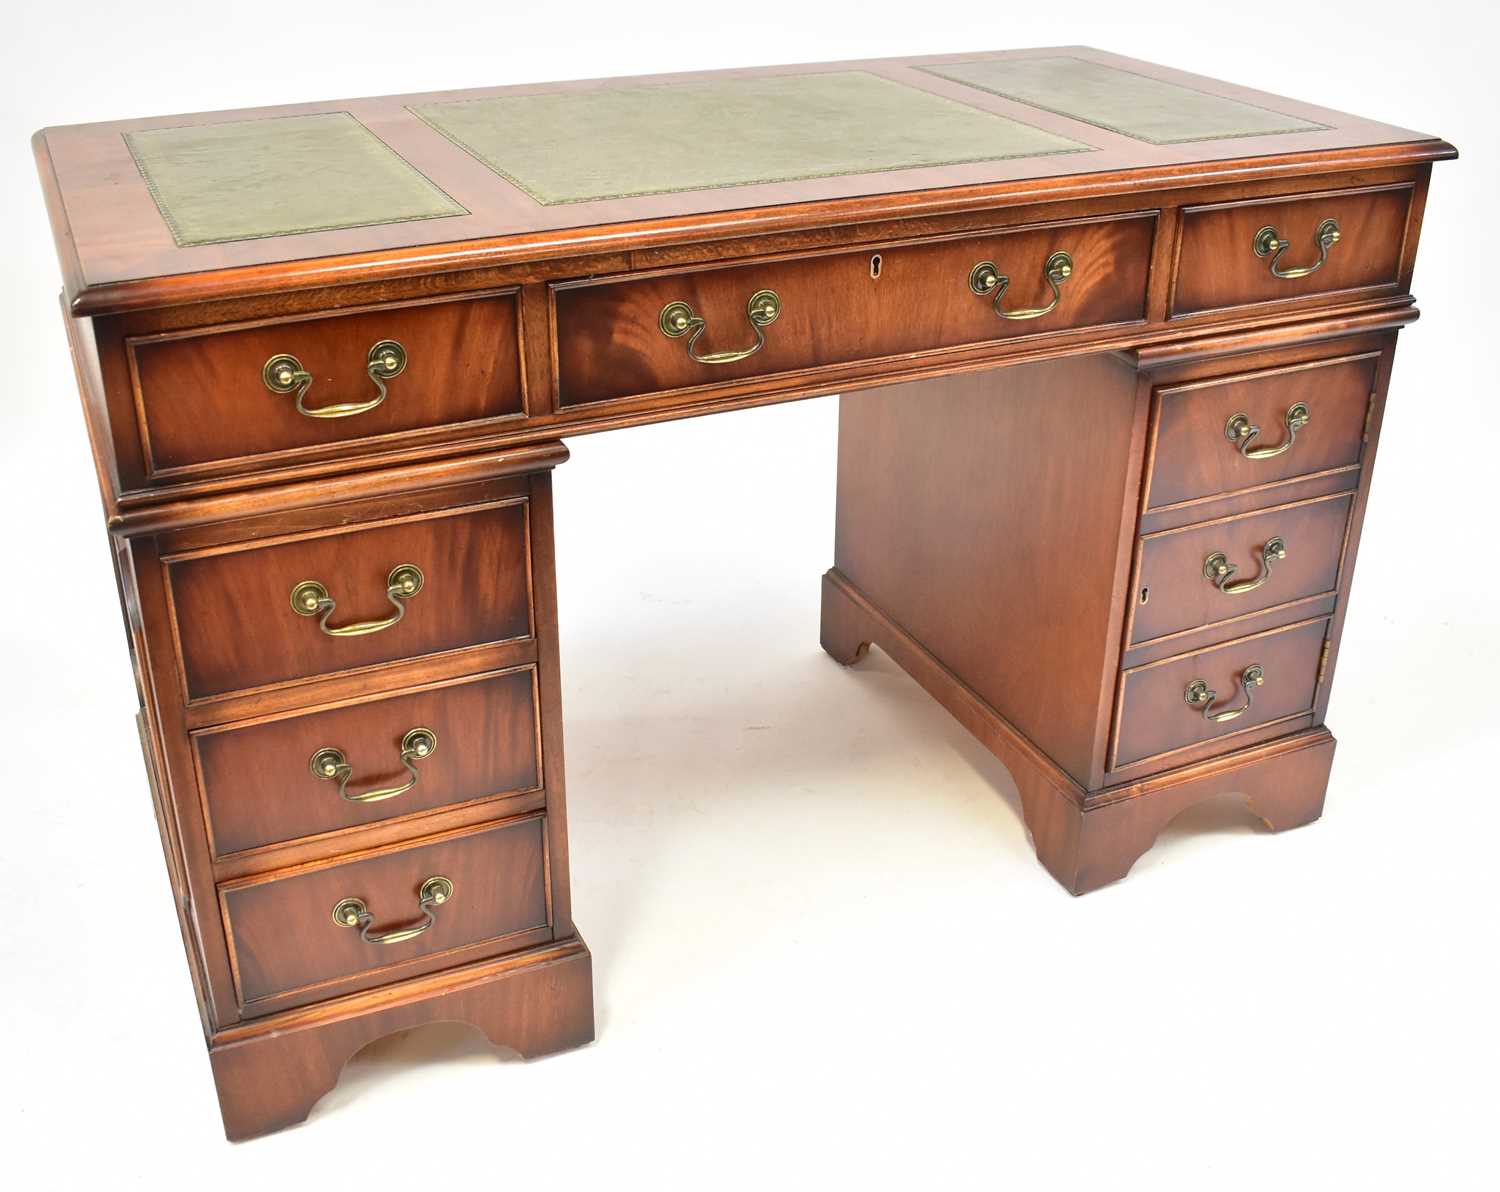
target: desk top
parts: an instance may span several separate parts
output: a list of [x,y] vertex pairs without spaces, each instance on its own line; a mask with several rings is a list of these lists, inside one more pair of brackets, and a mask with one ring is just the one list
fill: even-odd
[[778,67],[347,100],[44,129],[34,139],[72,310],[87,315],[380,277],[403,276],[894,217],[1255,177],[1414,163],[1455,156],[1452,146],[1427,135],[1099,51],[1069,47]]

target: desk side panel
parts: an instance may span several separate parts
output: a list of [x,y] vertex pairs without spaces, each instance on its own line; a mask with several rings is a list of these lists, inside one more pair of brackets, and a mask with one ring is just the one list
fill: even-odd
[[1138,498],[1144,407],[1134,370],[1115,356],[1098,354],[889,387],[841,398],[835,565],[854,585],[1082,785],[1097,785],[1107,695],[1117,659],[1122,615],[1120,574],[1129,555],[1125,543]]

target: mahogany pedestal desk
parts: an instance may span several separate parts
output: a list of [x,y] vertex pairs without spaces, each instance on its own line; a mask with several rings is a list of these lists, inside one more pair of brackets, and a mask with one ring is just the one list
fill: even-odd
[[822,645],[843,664],[877,643],[991,750],[1014,776],[1041,863],[1075,894],[1121,878],[1174,814],[1206,797],[1237,792],[1274,829],[1319,817],[1335,745],[1324,725],[1398,329],[1416,318],[1410,288],[1431,164],[1456,152],[1440,139],[1094,50],[1066,47],[405,96],[47,129],[34,142],[65,280],[65,310],[137,674],[147,772],[228,1136],[239,1139],[302,1120],[361,1045],[405,1026],[456,1018],[530,1057],[593,1038],[590,958],[570,912],[550,489],[565,436],[831,393],[841,397],[835,559],[823,582]]

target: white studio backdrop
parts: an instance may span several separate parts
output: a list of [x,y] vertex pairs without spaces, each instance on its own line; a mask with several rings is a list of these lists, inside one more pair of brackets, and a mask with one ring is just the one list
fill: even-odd
[[[9,13],[0,142],[4,225],[3,517],[10,576],[0,588],[5,829],[0,835],[0,1180],[13,1188],[538,1186],[707,1188],[1136,1186],[1170,1188],[1493,1187],[1496,949],[1491,870],[1499,845],[1495,344],[1500,326],[1493,9],[1469,4],[1324,3],[1297,7],[1064,5],[906,4],[691,5],[407,3],[206,5],[199,3],[29,5]],[[831,563],[836,407],[833,398],[576,440],[555,479],[575,918],[594,952],[599,1042],[538,1064],[501,1063],[466,1029],[437,1027],[374,1045],[302,1128],[233,1148],[223,1142],[132,723],[136,702],[85,435],[56,302],[59,276],[26,138],[43,125],[369,94],[771,63],[1087,43],[1442,135],[1464,155],[1436,167],[1414,288],[1425,317],[1403,333],[1329,722],[1341,742],[1323,822],[1276,838],[1233,803],[1189,811],[1119,886],[1073,900],[1034,862],[1005,772],[883,655],[843,671],[817,649],[818,575]]]

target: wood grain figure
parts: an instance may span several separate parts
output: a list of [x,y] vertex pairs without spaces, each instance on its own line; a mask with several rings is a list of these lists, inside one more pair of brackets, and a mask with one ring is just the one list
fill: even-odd
[[[391,96],[44,129],[32,141],[63,278],[62,304],[136,672],[147,780],[227,1135],[236,1140],[301,1122],[357,1050],[390,1031],[462,1020],[529,1058],[593,1039],[592,966],[571,905],[551,472],[568,457],[563,437],[841,393],[834,564],[822,580],[821,644],[841,664],[884,649],[1013,775],[1039,860],[1073,894],[1119,880],[1176,814],[1205,798],[1235,794],[1278,831],[1321,815],[1335,744],[1323,721],[1341,645],[1398,331],[1417,318],[1411,287],[1432,165],[1457,153],[1440,138],[1086,47],[1055,47]],[[733,161],[621,113],[718,111]],[[497,112],[549,122],[540,157]],[[315,186],[295,166],[312,145],[320,165]]]

